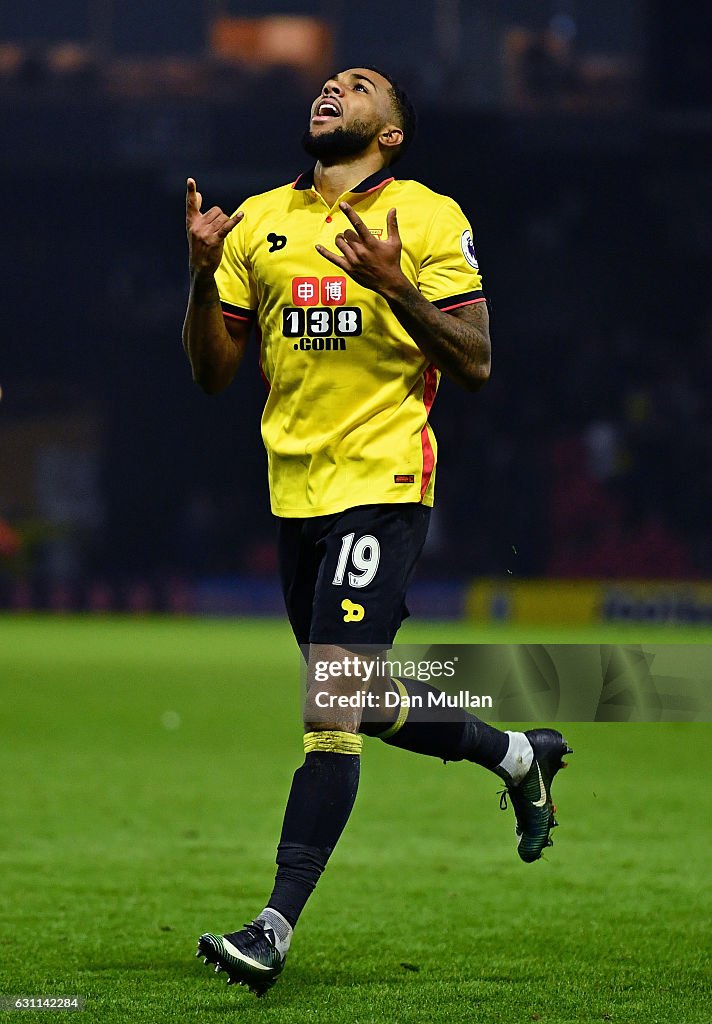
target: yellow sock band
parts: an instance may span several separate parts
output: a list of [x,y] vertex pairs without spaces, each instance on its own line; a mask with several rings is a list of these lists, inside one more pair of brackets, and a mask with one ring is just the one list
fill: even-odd
[[363,736],[340,731],[324,730],[305,733],[304,738],[304,750],[306,754],[316,751],[354,755],[361,755],[363,743]]
[[401,697],[401,703],[398,715],[392,725],[383,732],[378,734],[376,738],[383,740],[387,740],[397,733],[405,723],[408,716],[409,709],[407,697],[408,698],[407,691],[403,683],[398,678],[392,678],[391,682],[395,685],[399,692]]

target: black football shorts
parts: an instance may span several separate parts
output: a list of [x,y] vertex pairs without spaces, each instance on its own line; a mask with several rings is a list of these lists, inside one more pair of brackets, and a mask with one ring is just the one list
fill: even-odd
[[403,619],[409,616],[405,601],[407,588],[427,536],[430,508],[417,503],[359,505],[338,513],[305,519],[281,518],[279,529],[279,558],[281,582],[289,619],[298,643],[302,646],[309,643],[333,644],[349,649],[363,645],[390,647]]

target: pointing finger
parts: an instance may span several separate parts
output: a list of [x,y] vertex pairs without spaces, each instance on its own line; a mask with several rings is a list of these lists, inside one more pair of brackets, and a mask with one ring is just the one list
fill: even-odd
[[342,201],[340,208],[354,227],[361,241],[373,241],[373,237],[364,223],[358,215],[348,203]]
[[397,219],[397,212],[395,208],[390,210],[387,216],[387,222],[388,240],[394,239],[400,242],[400,238]]
[[187,178],[186,203],[186,210],[196,212],[200,211],[202,200],[202,196],[197,190],[197,186],[196,181],[192,178]]
[[350,272],[350,266],[346,260],[322,246],[317,244],[315,248],[322,256],[340,269],[346,272]]

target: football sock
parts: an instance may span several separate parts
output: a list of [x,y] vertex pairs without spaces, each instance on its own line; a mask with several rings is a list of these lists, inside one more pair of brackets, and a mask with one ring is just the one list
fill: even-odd
[[348,820],[358,790],[362,736],[332,730],[307,733],[304,738],[305,763],[295,772],[287,804],[277,855],[277,870],[274,888],[267,907],[278,912],[293,927],[316,884]]
[[507,757],[510,741],[508,734],[494,728],[461,708],[443,707],[433,704],[432,698],[439,696],[441,692],[429,684],[414,680],[393,678],[392,683],[402,696],[423,698],[421,707],[416,700],[410,707],[401,705],[396,719],[389,728],[378,733],[379,738],[390,745],[450,761],[468,760],[495,771]]
[[260,914],[257,919],[273,932],[275,940],[275,946],[281,955],[285,956],[288,951],[290,945],[293,932],[293,928],[281,913],[268,906]]
[[509,740],[506,754],[495,770],[506,781],[515,784],[519,783],[528,772],[533,760],[533,751],[530,741],[523,732],[513,732],[507,731],[505,734]]

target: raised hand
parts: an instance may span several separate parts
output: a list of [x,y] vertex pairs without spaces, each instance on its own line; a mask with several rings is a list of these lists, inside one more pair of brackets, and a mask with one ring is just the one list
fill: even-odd
[[348,274],[359,284],[386,297],[395,294],[408,283],[400,264],[402,245],[398,230],[396,209],[390,209],[387,218],[388,239],[380,240],[375,237],[348,203],[342,202],[339,206],[355,229],[339,233],[334,239],[341,256],[317,244],[316,249],[323,257]]
[[225,238],[245,215],[241,211],[229,218],[219,207],[213,206],[205,214],[201,213],[202,197],[193,178],[188,178],[186,194],[186,224],[189,252],[189,265],[192,271],[207,271],[214,273],[221,261]]

